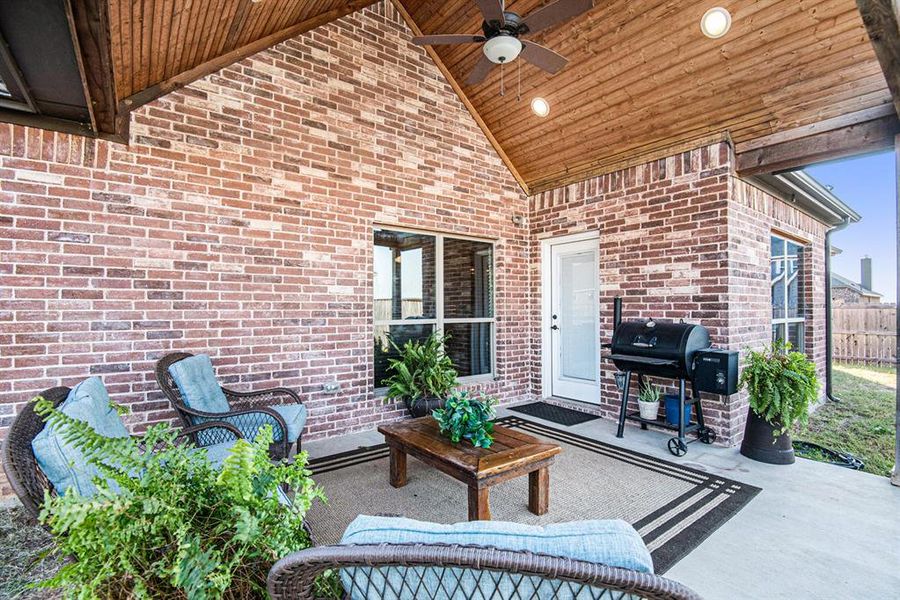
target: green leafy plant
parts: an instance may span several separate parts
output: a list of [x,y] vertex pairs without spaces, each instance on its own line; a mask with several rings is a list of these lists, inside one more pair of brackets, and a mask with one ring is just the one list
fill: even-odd
[[747,358],[747,364],[741,373],[740,388],[748,390],[751,410],[775,427],[775,436],[781,435],[788,431],[798,422],[804,428],[808,419],[809,407],[818,400],[819,383],[816,374],[815,364],[802,353],[792,351],[789,343],[777,342],[763,351],[750,351]]
[[[40,586],[60,589],[69,598],[170,598],[209,599],[266,598],[266,575],[273,562],[290,553],[310,546],[310,539],[303,526],[304,516],[315,500],[325,500],[321,489],[311,480],[305,452],[298,454],[294,462],[271,463],[267,452],[273,437],[271,426],[264,427],[254,441],[237,440],[220,469],[212,468],[204,452],[176,439],[177,431],[166,425],[153,425],[142,438],[107,438],[96,433],[87,423],[64,415],[43,398],[36,399],[35,411],[80,449],[102,474],[95,478],[96,494],[88,499],[70,491],[63,496],[46,495],[40,518],[55,536],[60,553],[75,558]],[[282,485],[295,492],[291,503],[280,501]]]
[[404,400],[412,407],[419,399],[431,397],[445,399],[457,384],[457,373],[450,358],[445,354],[444,345],[449,338],[434,331],[424,342],[413,339],[398,347],[391,339],[391,345],[400,357],[389,361],[388,371],[393,373],[383,381],[388,386],[385,401]]
[[492,434],[494,427],[492,420],[495,414],[496,399],[482,394],[474,396],[467,391],[461,391],[453,394],[447,399],[444,408],[433,411],[432,416],[437,422],[442,434],[448,436],[453,443],[458,443],[464,440],[470,441],[474,447],[489,448],[493,442]]
[[648,403],[657,403],[660,401],[661,395],[660,389],[652,383],[645,382],[642,386],[639,392],[639,402]]

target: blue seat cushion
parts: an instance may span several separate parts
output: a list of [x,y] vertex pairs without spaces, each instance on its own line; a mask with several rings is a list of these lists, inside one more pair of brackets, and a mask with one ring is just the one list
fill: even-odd
[[231,448],[235,445],[235,440],[217,443],[205,446],[194,448],[191,452],[205,452],[207,461],[215,469],[219,469],[222,465],[224,461],[229,455]]
[[[64,494],[70,489],[85,497],[91,496],[97,491],[92,480],[100,475],[99,470],[87,461],[82,451],[72,444],[63,440],[64,425],[58,428],[47,425],[32,439],[32,448],[38,465],[59,494]],[[70,390],[66,400],[57,407],[62,413],[79,420],[87,422],[97,433],[107,437],[127,437],[129,434],[117,411],[111,404],[107,390],[98,376],[83,381]]]
[[[633,527],[621,520],[595,520],[553,524],[542,527],[495,521],[474,521],[449,525],[416,521],[410,519],[361,515],[346,528],[341,544],[381,544],[428,543],[488,546],[506,550],[525,551],[569,558],[653,574],[653,565],[649,551]],[[470,599],[473,595],[480,597],[513,598],[520,597],[589,598],[604,598],[602,590],[570,588],[557,589],[555,581],[536,577],[522,579],[517,576],[489,577],[473,569],[445,569],[441,567],[387,567],[374,572],[368,569],[347,568],[341,571],[342,584],[351,597],[359,599],[411,597],[424,589],[426,597]]]
[[287,426],[287,438],[290,443],[294,443],[300,436],[304,427],[308,414],[305,405],[301,404],[285,404],[281,405],[274,405],[270,408],[274,410],[284,419]]
[[209,356],[205,354],[200,354],[183,359],[170,365],[168,369],[178,387],[184,402],[189,408],[199,411],[213,413],[224,413],[230,410],[228,401],[217,380]]

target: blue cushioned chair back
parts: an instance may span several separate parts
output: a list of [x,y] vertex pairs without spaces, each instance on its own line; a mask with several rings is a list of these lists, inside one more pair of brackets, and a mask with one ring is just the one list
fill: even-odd
[[199,411],[213,413],[224,413],[230,410],[228,401],[218,382],[209,356],[205,354],[199,354],[181,360],[170,365],[168,369],[179,390],[184,403],[190,408]]

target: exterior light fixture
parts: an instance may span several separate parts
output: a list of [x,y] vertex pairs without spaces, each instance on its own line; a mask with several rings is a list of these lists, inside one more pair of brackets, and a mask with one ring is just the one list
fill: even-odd
[[538,116],[543,118],[549,115],[550,110],[550,106],[547,100],[541,97],[535,97],[531,102],[531,108],[534,113]]
[[714,39],[720,38],[727,34],[730,29],[732,21],[730,13],[724,7],[715,7],[706,11],[702,17],[700,23],[701,32],[708,37]]
[[489,39],[483,44],[483,51],[486,57],[492,62],[496,64],[501,64],[508,63],[517,58],[522,49],[522,43],[516,38],[509,35],[499,35]]

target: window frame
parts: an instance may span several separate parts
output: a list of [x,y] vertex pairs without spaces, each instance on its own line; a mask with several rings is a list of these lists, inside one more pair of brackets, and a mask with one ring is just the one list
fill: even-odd
[[[802,347],[791,349],[798,352],[806,352],[806,318],[805,311],[801,309],[797,311],[803,316],[789,317],[789,291],[790,283],[787,278],[788,269],[786,263],[781,275],[784,279],[783,296],[781,305],[785,316],[780,318],[774,318],[774,309],[776,305],[771,300],[771,290],[775,281],[771,276],[771,266],[775,259],[786,262],[792,258],[788,253],[788,244],[792,243],[803,249],[807,248],[808,243],[772,230],[770,234],[769,244],[770,254],[770,317],[771,321],[770,330],[778,326],[784,327],[784,341],[789,341],[788,329],[791,324],[801,324],[801,330],[799,338]],[[796,256],[797,265],[796,276],[798,283],[798,304],[802,305],[802,288],[803,266],[799,252]],[[778,257],[771,255],[772,239],[778,239],[782,245],[783,253]],[[777,339],[773,332],[771,335],[772,343]]]
[[[375,224],[372,231],[373,245],[373,263],[371,271],[373,293],[371,306],[373,328],[381,326],[424,325],[432,325],[434,331],[443,333],[444,325],[461,324],[475,324],[486,323],[490,324],[490,371],[486,373],[459,377],[458,382],[465,384],[495,381],[497,368],[496,345],[497,318],[496,311],[496,240],[452,233],[416,229],[386,224]],[[435,318],[425,318],[413,320],[401,319],[377,320],[374,313],[374,234],[380,230],[435,237]],[[490,317],[444,318],[444,241],[447,239],[461,240],[489,244],[491,249],[490,277],[488,283],[492,291]],[[387,388],[376,386],[373,381],[374,392],[383,394]]]

